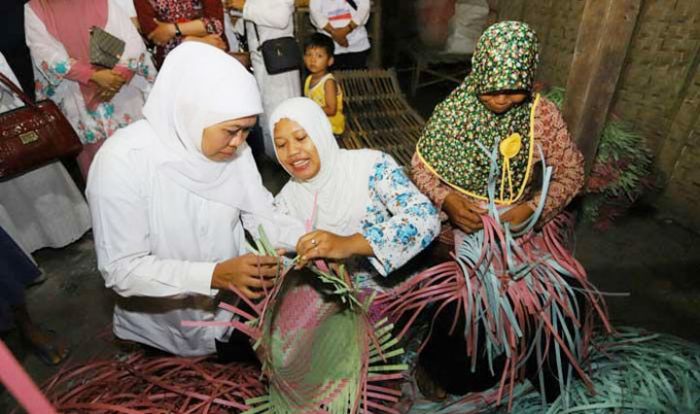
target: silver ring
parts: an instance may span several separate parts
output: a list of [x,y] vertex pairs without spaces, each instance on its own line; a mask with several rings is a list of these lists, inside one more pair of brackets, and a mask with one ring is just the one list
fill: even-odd
[[311,239],[311,244],[315,246],[317,245],[317,243],[315,239]]

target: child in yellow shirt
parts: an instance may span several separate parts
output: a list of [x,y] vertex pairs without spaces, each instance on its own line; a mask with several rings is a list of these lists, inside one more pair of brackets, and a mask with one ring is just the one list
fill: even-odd
[[310,74],[306,79],[304,85],[304,95],[319,104],[328,117],[331,124],[334,135],[339,136],[345,131],[345,118],[343,114],[343,92],[329,69],[334,63],[334,44],[332,38],[320,33],[313,33],[305,45],[304,62]]

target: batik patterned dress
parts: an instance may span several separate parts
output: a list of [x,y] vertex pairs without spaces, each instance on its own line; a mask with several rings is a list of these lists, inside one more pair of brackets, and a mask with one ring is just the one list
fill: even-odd
[[[449,393],[461,395],[500,384],[498,401],[506,386],[510,391],[516,382],[527,378],[548,398],[555,398],[574,376],[589,380],[579,362],[585,357],[595,315],[609,328],[602,299],[588,281],[584,270],[567,250],[568,220],[556,217],[583,185],[583,158],[568,134],[565,123],[555,105],[531,92],[538,59],[537,35],[524,23],[508,21],[492,25],[480,39],[473,58],[473,73],[446,100],[439,104],[425,127],[412,162],[414,181],[441,209],[447,194],[455,194],[489,210],[481,219],[484,229],[466,234],[446,223],[441,240],[451,246],[452,258],[419,274],[393,293],[403,299],[388,312],[400,316],[431,304],[436,311],[430,338],[419,355],[419,365],[438,386]],[[501,113],[494,113],[481,102],[479,95],[504,91],[521,92],[526,100]],[[535,212],[520,226],[500,220],[503,210],[524,204]]]
[[[168,23],[176,22],[181,23],[193,20],[201,19],[208,34],[222,35],[224,30],[223,15],[223,6],[221,0],[134,0],[134,5],[137,12],[137,16],[141,30],[146,35],[154,30],[157,26],[153,19]],[[164,45],[155,48],[155,57],[158,67],[162,64],[164,58],[170,51],[182,42],[182,38],[175,37]]]
[[[538,227],[542,226],[561,212],[562,208],[570,202],[582,188],[584,180],[583,169],[583,156],[571,139],[561,114],[555,104],[545,98],[541,98],[534,112],[534,142],[536,147],[541,149],[547,164],[553,168],[552,179],[542,213],[538,221]],[[441,209],[445,199],[454,189],[429,170],[425,164],[418,155],[413,155],[411,176],[420,190],[429,197],[436,206]],[[538,187],[539,183],[533,181],[533,174],[529,176],[522,200],[535,210],[541,193]],[[447,219],[446,215],[442,212],[441,216],[443,224],[441,235],[441,240],[448,242],[452,239],[453,227]],[[533,167],[540,161],[540,151],[535,151],[533,155]]]

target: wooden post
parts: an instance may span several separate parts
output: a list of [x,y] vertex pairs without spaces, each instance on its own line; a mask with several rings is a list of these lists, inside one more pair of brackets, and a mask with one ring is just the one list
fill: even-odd
[[590,170],[597,149],[603,127],[605,123],[640,10],[642,0],[586,0],[582,18],[579,27],[574,54],[566,88],[566,97],[563,108],[563,113],[573,137],[585,157],[587,175]]
[[368,61],[368,66],[371,68],[382,68],[382,45],[383,41],[382,36],[382,9],[381,0],[373,0],[371,7],[371,15],[370,19],[371,27],[368,27],[368,31],[371,38],[371,44],[370,55]]

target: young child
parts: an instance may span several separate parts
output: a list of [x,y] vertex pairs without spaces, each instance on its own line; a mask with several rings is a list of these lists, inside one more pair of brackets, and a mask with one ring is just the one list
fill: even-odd
[[310,74],[306,79],[304,85],[304,95],[317,103],[328,117],[332,126],[333,134],[337,137],[343,134],[345,127],[345,118],[343,114],[343,93],[329,69],[334,63],[334,44],[331,38],[320,33],[313,33],[305,45],[304,62]]

